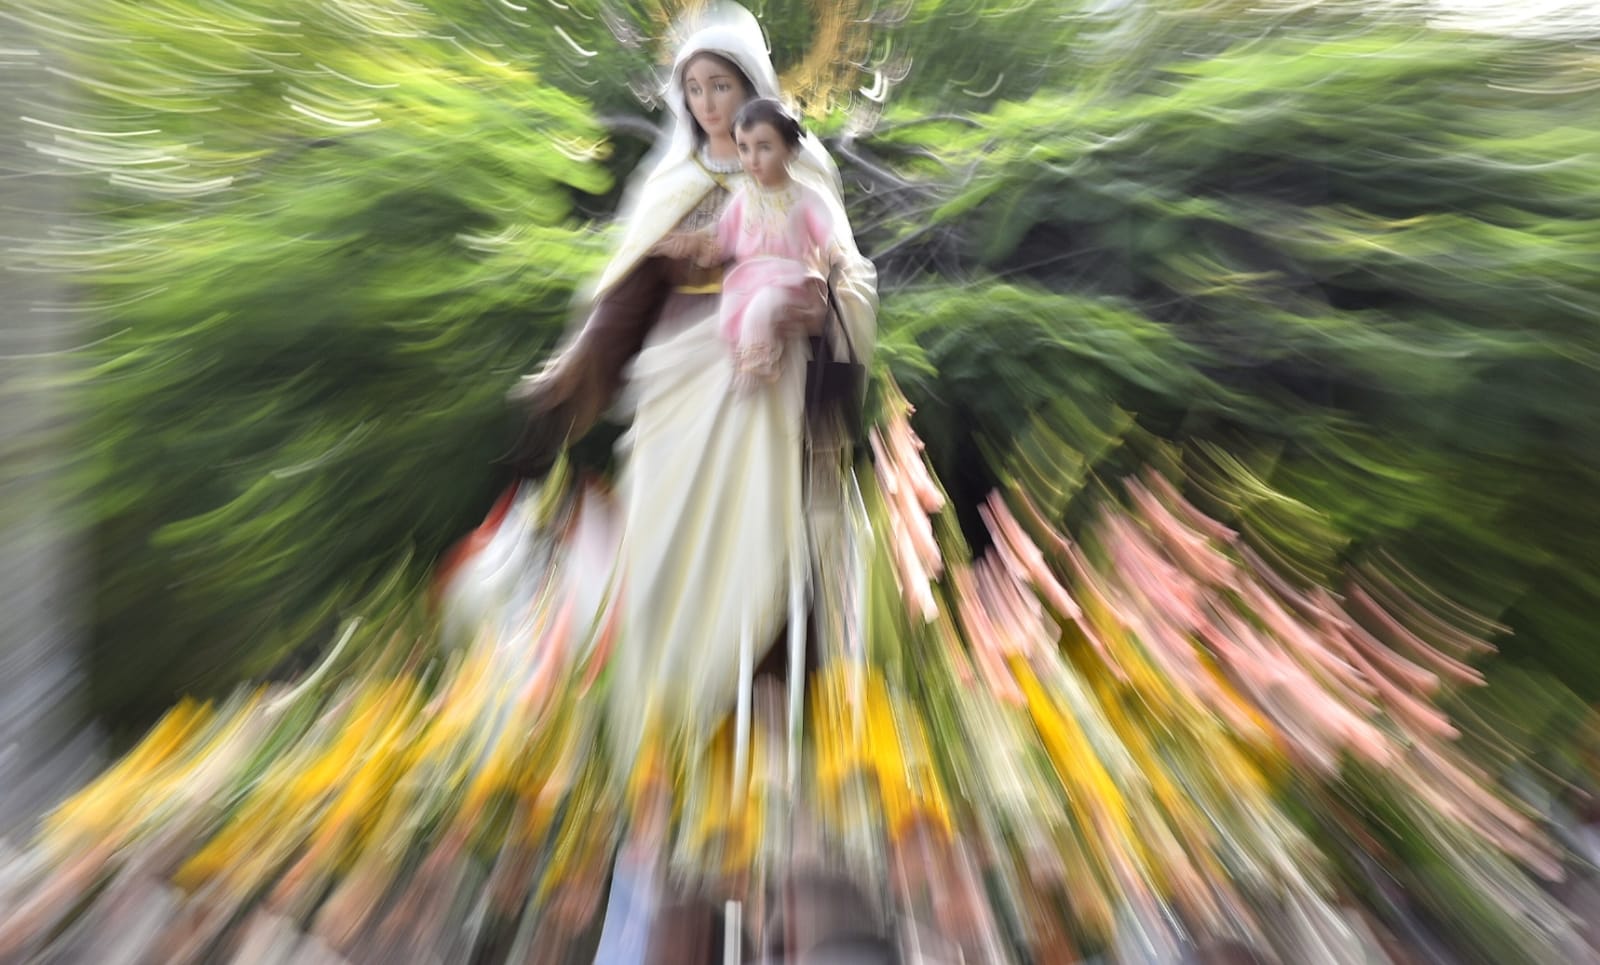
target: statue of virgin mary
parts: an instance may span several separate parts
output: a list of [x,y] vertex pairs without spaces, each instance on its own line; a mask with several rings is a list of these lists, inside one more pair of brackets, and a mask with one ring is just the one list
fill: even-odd
[[[616,547],[603,575],[596,569],[582,578],[607,584],[616,637],[609,658],[612,750],[626,767],[649,725],[696,745],[705,739],[736,704],[741,676],[773,646],[808,592],[813,527],[803,508],[806,469],[837,463],[815,452],[823,441],[809,437],[803,410],[806,351],[786,351],[780,377],[751,396],[734,391],[731,357],[716,325],[721,270],[653,254],[653,246],[671,232],[695,231],[715,223],[732,192],[745,178],[735,155],[712,150],[732,139],[706,130],[685,97],[685,76],[695,63],[715,62],[742,85],[744,98],[782,96],[760,26],[745,9],[730,4],[707,11],[686,31],[663,88],[669,126],[629,187],[621,212],[622,236],[614,256],[585,295],[584,323],[544,370],[524,381],[516,394],[546,443],[532,458],[541,465],[563,444],[581,434],[607,410],[629,426],[618,445],[620,471],[614,504]],[[865,362],[875,329],[875,269],[857,248],[843,206],[838,171],[818,139],[807,134],[791,167],[792,177],[814,189],[828,203],[842,266],[833,281],[842,334]],[[715,122],[731,126],[731,111]]]

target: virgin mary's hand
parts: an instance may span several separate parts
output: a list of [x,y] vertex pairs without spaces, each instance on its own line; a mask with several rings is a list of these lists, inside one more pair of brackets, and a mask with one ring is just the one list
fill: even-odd
[[649,254],[661,256],[676,260],[686,259],[695,256],[700,248],[700,240],[692,234],[684,233],[673,233],[664,237],[649,249]]
[[779,337],[786,339],[802,336],[813,336],[821,333],[827,312],[826,295],[822,283],[818,282],[813,291],[789,302],[777,324]]

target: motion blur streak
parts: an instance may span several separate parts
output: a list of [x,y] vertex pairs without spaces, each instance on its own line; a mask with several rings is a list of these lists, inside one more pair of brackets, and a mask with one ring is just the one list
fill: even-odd
[[879,267],[881,306],[872,396],[856,476],[812,506],[829,524],[812,590],[813,653],[794,721],[781,682],[763,675],[750,692],[752,740],[652,732],[637,760],[614,761],[603,713],[618,627],[606,575],[621,535],[611,490],[614,433],[581,439],[546,480],[513,483],[498,466],[515,431],[504,397],[567,328],[575,291],[616,245],[620,184],[656,144],[660,73],[680,9],[651,0],[89,0],[0,2],[0,614],[0,961],[513,962],[1592,962],[1600,934],[1600,666],[1593,649],[1600,566],[1600,9],[1586,0],[948,0],[755,3],[787,92],[838,162],[856,238]]

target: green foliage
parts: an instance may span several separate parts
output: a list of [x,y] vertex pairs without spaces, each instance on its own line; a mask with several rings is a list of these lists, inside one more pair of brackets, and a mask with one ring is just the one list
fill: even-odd
[[[1307,580],[1329,580],[1349,563],[1381,558],[1510,628],[1494,678],[1519,685],[1466,705],[1490,721],[1518,719],[1557,773],[1581,769],[1564,729],[1600,692],[1589,622],[1600,605],[1600,337],[1600,101],[1592,49],[1449,32],[1333,5],[1191,2],[1114,4],[919,0],[863,12],[859,86],[887,89],[887,112],[865,97],[814,124],[839,156],[858,236],[883,273],[880,362],[917,406],[916,424],[958,514],[970,513],[997,480],[1017,481],[1056,518],[1081,518],[1086,495],[1143,462],[1186,471],[1193,498]],[[215,691],[325,649],[347,614],[376,614],[357,649],[411,614],[438,554],[477,522],[504,478],[493,465],[509,435],[503,394],[566,326],[572,290],[605,256],[601,224],[649,140],[647,107],[668,14],[651,0],[532,5],[466,0],[361,3],[86,0],[67,19],[40,0],[10,5],[64,64],[62,98],[28,106],[38,162],[73,178],[82,219],[28,252],[29,268],[70,272],[86,325],[70,389],[81,440],[71,478],[92,571],[92,679],[97,711],[131,728],[185,691]],[[1406,850],[1424,837],[1379,787],[1362,805],[1389,819],[1430,909],[1455,908],[1486,948],[1504,936],[1462,888],[1470,873]],[[823,4],[758,3],[780,71],[807,56]],[[1558,679],[1560,707],[1535,720]]]
[[[1000,438],[1022,429],[1047,398],[1081,409],[1109,401],[1136,414],[1143,429],[1175,442],[1215,443],[1256,463],[1248,472],[1311,509],[1335,540],[1307,574],[1374,552],[1393,554],[1453,598],[1506,619],[1512,631],[1503,648],[1516,659],[1553,667],[1592,701],[1600,689],[1584,623],[1600,601],[1593,574],[1600,520],[1588,496],[1599,482],[1600,273],[1600,136],[1585,120],[1597,107],[1592,85],[1579,84],[1584,54],[1561,44],[1420,31],[1410,26],[1305,18],[1201,59],[1182,53],[1173,32],[1153,34],[1143,55],[971,118],[918,123],[918,105],[899,105],[879,137],[863,142],[875,161],[922,188],[919,201],[888,208],[871,223],[890,278],[912,276],[912,289],[885,296],[890,342],[910,337],[931,364],[900,373],[931,448],[970,495],[995,477],[970,465],[969,428]],[[1241,521],[1290,560],[1312,548],[1281,521]]]
[[[1597,476],[1600,154],[1581,47],[1444,32],[1328,4],[1263,13],[1254,4],[1004,5],[928,0],[868,16],[860,85],[892,81],[882,121],[868,100],[816,123],[840,158],[860,239],[883,269],[881,362],[918,406],[918,429],[963,512],[1001,475],[1024,475],[1063,507],[1086,485],[1148,459],[1176,461],[1237,488],[1246,475],[1306,508],[1292,520],[1272,499],[1230,508],[1245,526],[1315,574],[1340,560],[1383,551],[1511,625],[1510,654],[1554,669],[1591,699],[1598,692],[1585,622],[1600,599],[1593,567]],[[617,179],[638,161],[667,12],[654,2],[539,7],[446,0],[424,4],[135,4],[96,0],[56,40],[71,64],[73,109],[45,131],[44,154],[82,179],[87,232],[38,251],[37,260],[75,271],[96,327],[82,356],[80,483],[95,561],[95,674],[101,709],[122,715],[163,706],[173,693],[256,674],[294,647],[325,645],[334,617],[379,588],[404,597],[502,482],[491,466],[507,431],[500,395],[565,326],[570,292],[603,258],[604,240],[583,229],[615,204]],[[823,15],[813,3],[758,4],[781,72],[804,59]],[[1085,446],[1075,465],[1028,463],[1044,432]]]
[[[177,693],[260,676],[293,650],[327,647],[339,614],[363,607],[382,609],[415,594],[436,554],[480,518],[501,478],[493,463],[510,437],[502,396],[563,329],[574,284],[596,268],[605,246],[581,233],[572,198],[608,190],[601,135],[586,104],[546,85],[527,65],[492,64],[484,52],[426,35],[449,25],[414,13],[412,38],[390,37],[396,21],[353,26],[310,4],[237,6],[177,21],[138,6],[102,5],[90,25],[127,41],[127,55],[101,62],[85,40],[86,93],[104,129],[157,132],[98,142],[77,162],[103,176],[84,200],[94,237],[58,249],[54,258],[77,272],[99,329],[81,356],[81,458],[77,467],[94,553],[93,684],[98,707],[121,717],[157,711]],[[152,137],[179,163],[139,163]],[[159,78],[183,64],[197,83],[173,89]],[[304,68],[271,68],[274,57]]]

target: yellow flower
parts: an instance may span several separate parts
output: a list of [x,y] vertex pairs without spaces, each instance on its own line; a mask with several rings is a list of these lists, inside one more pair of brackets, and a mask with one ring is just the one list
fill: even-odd
[[114,827],[128,822],[141,811],[134,803],[150,791],[150,777],[181,754],[213,720],[212,704],[183,699],[155,725],[138,746],[102,776],[63,804],[46,820],[43,830],[44,839],[65,847],[69,836],[103,837]]
[[1117,840],[1129,841],[1134,837],[1126,803],[1105,766],[1071,714],[1055,707],[1027,661],[1018,655],[1012,658],[1013,672],[1021,688],[1043,746],[1060,780],[1069,791],[1069,804],[1087,829],[1116,835]]

